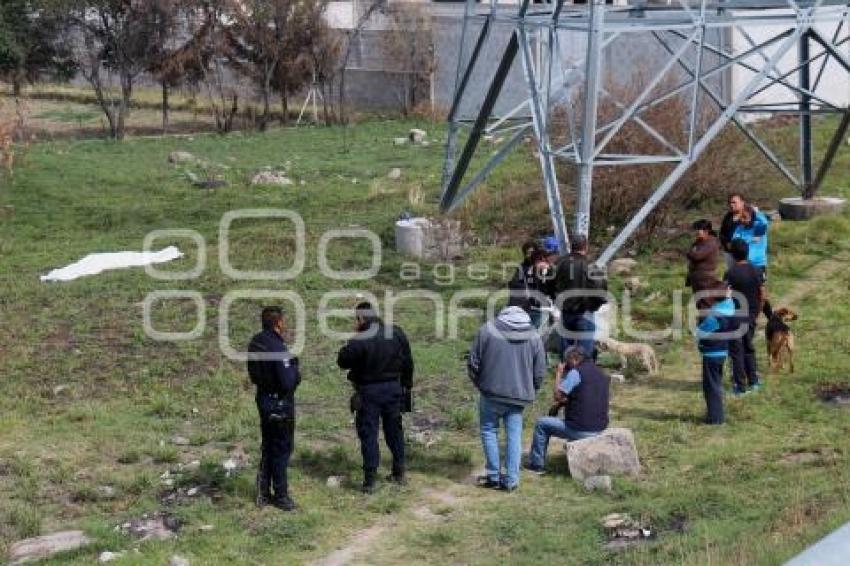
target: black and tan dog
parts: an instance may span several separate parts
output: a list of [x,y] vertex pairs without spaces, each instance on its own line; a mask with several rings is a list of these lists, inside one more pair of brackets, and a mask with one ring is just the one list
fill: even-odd
[[771,370],[781,370],[784,366],[784,357],[788,361],[790,373],[794,373],[794,361],[795,339],[794,335],[787,323],[797,319],[797,314],[787,307],[782,307],[774,311],[769,302],[764,301],[763,312],[768,320],[765,330],[768,357]]

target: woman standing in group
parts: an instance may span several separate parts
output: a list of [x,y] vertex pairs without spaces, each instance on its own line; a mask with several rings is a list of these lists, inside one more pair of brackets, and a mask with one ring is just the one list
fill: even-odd
[[720,254],[720,245],[716,234],[713,230],[711,221],[706,219],[695,221],[691,228],[695,231],[695,240],[687,253],[688,269],[686,285],[690,287],[695,294],[713,288],[718,280],[716,272]]

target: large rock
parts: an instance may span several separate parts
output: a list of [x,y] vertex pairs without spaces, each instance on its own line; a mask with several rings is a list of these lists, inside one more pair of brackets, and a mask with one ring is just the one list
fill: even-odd
[[75,550],[89,544],[91,541],[82,531],[74,530],[60,532],[49,535],[41,536],[20,541],[12,544],[9,550],[9,559],[11,564],[17,564],[44,559],[59,553]]
[[265,170],[256,174],[252,179],[251,184],[257,186],[288,186],[293,185],[293,181],[287,177],[286,173],[282,171],[275,171]]
[[173,164],[191,164],[196,163],[200,161],[196,156],[189,152],[185,151],[174,151],[169,154],[168,161]]
[[630,274],[633,269],[637,266],[638,262],[631,258],[619,258],[611,261],[608,265],[608,275],[625,275]]
[[618,428],[610,428],[598,436],[582,440],[567,443],[566,451],[568,466],[571,475],[575,480],[584,481],[587,477],[619,474],[633,476],[640,474],[640,465],[633,435],[630,429]]
[[818,197],[806,200],[798,197],[781,199],[778,209],[782,219],[794,221],[807,220],[815,216],[832,215],[840,215],[846,202],[846,199],[831,197]]
[[410,141],[414,144],[423,144],[427,139],[427,132],[423,130],[419,129],[411,129],[409,133],[409,137]]

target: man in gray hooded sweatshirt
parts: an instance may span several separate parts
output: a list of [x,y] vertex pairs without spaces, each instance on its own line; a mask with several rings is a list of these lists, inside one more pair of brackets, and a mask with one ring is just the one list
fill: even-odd
[[[495,319],[482,325],[475,338],[468,359],[468,373],[473,383],[480,392],[480,431],[486,464],[486,475],[480,478],[480,486],[512,491],[518,487],[522,445],[523,409],[533,402],[545,376],[547,362],[545,349],[540,336],[531,323],[529,316],[523,309],[514,306],[504,308]],[[502,478],[499,445],[499,431],[500,421],[504,422],[506,434],[505,473]]]

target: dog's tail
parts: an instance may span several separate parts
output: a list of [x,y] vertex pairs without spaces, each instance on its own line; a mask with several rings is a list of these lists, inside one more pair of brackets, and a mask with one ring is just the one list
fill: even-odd
[[762,311],[765,317],[769,320],[773,315],[773,310],[771,305],[769,301],[765,299],[763,306]]

